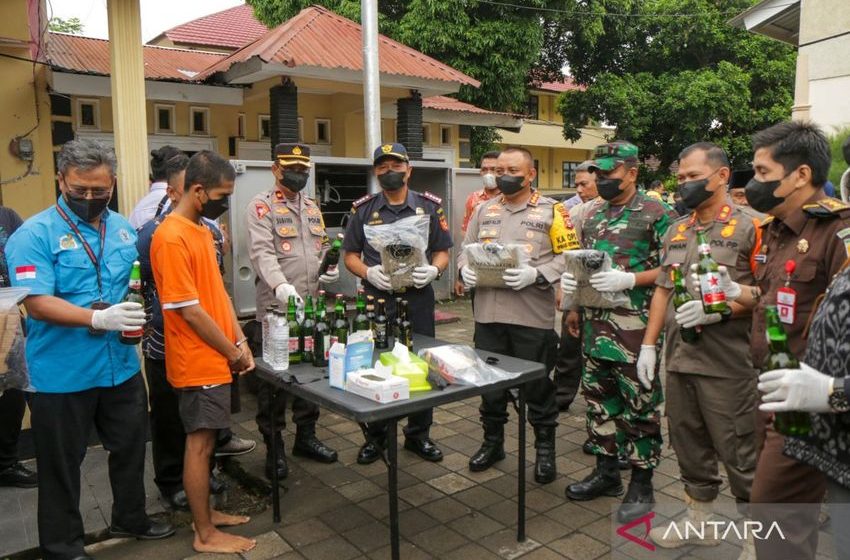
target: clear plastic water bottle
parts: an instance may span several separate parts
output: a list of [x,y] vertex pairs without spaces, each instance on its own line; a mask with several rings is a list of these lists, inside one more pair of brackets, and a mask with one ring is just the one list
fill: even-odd
[[289,367],[289,327],[286,315],[279,311],[275,311],[273,318],[270,324],[270,337],[273,342],[272,347],[272,368],[276,371],[286,371]]
[[271,350],[272,342],[270,336],[270,329],[273,318],[272,307],[270,306],[266,308],[266,309],[262,319],[262,358],[267,364],[271,364],[272,360],[271,355]]

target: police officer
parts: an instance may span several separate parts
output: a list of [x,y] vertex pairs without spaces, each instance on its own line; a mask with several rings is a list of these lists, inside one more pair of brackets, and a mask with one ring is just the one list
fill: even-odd
[[[683,201],[692,210],[691,214],[674,221],[664,237],[661,269],[651,303],[649,320],[637,363],[638,375],[645,388],[650,386],[656,370],[658,340],[661,333],[665,333],[667,373],[665,395],[671,442],[675,451],[685,488],[686,516],[679,523],[690,522],[696,526],[710,518],[721,485],[717,457],[723,462],[733,495],[740,504],[749,503],[756,458],[755,439],[756,378],[749,352],[750,311],[732,302],[724,313],[705,314],[700,292],[692,292],[690,301],[674,309],[671,295],[674,287],[671,275],[673,265],[680,265],[684,276],[699,259],[696,230],[702,230],[710,244],[712,257],[727,268],[734,280],[750,284],[753,280],[754,258],[759,251],[761,215],[747,207],[736,206],[727,195],[726,185],[730,175],[730,164],[725,152],[715,144],[701,141],[686,148],[679,155],[677,176]],[[660,547],[673,548],[693,544],[718,545],[721,541],[685,529],[683,524],[677,532],[658,527],[649,533]],[[684,341],[680,329],[700,329],[697,341]],[[748,554],[754,554],[751,539],[747,544]]]
[[[746,187],[746,197],[754,210],[771,214],[762,223],[762,246],[756,258],[755,285],[751,287],[730,281],[727,274],[721,274],[721,283],[727,286],[727,298],[754,308],[751,348],[754,367],[761,368],[768,353],[765,331],[765,306],[777,304],[778,289],[788,287],[792,292],[785,292],[789,313],[784,315],[784,326],[791,352],[802,362],[806,343],[804,332],[817,300],[850,255],[850,207],[838,200],[826,196],[823,190],[831,163],[829,144],[822,131],[811,123],[793,121],[781,123],[755,134],[753,140],[755,176]],[[776,520],[782,528],[785,539],[772,538],[755,541],[758,558],[797,559],[814,558],[817,549],[819,505],[825,493],[826,479],[820,470],[799,460],[800,440],[783,436],[769,427],[758,460],[751,495],[753,517],[768,526]],[[794,508],[778,508],[760,505],[794,503]],[[756,424],[758,434],[769,419],[764,416]],[[787,273],[789,263],[793,263],[793,272]]]
[[[601,292],[625,292],[630,297],[627,305],[613,309],[584,308],[583,329],[585,369],[582,381],[582,391],[588,403],[587,424],[597,462],[595,470],[582,481],[568,486],[566,492],[568,498],[575,500],[590,500],[603,495],[617,496],[623,492],[617,461],[618,439],[624,442],[632,464],[632,475],[628,491],[618,511],[619,522],[632,520],[650,511],[653,503],[652,474],[660,459],[661,439],[659,406],[662,400],[661,384],[655,380],[647,387],[638,380],[636,363],[647,320],[650,297],[659,270],[661,241],[670,223],[672,211],[662,203],[637,190],[638,148],[629,142],[618,141],[597,147],[594,160],[599,195],[605,200],[582,224],[581,243],[583,248],[604,251],[610,255],[616,267],[610,271],[597,273],[590,277],[591,286]],[[564,294],[572,293],[577,287],[576,279],[568,272],[561,277]],[[572,310],[568,320],[575,333],[579,314]]]
[[[557,336],[554,329],[555,312],[553,283],[557,283],[563,270],[563,259],[556,256],[567,250],[578,248],[578,241],[563,205],[532,190],[531,186],[536,175],[532,156],[525,148],[509,147],[498,156],[496,175],[501,197],[478,205],[473,215],[463,244],[484,243],[521,244],[529,259],[525,265],[505,270],[503,278],[507,288],[476,288],[474,341],[476,348],[543,363],[548,373],[553,368],[557,349]],[[554,481],[557,474],[555,459],[555,433],[558,413],[553,382],[548,376],[526,384],[529,419],[534,428],[536,452],[535,480],[543,485]],[[469,462],[470,471],[483,471],[504,458],[504,426],[507,422],[507,390],[483,394],[480,410],[485,442]],[[458,261],[464,284],[471,289],[478,282],[463,253]]]
[[[256,297],[256,320],[261,321],[267,307],[276,302],[285,309],[290,295],[300,304],[303,296],[317,292],[320,283],[329,284],[338,281],[340,271],[336,269],[319,276],[318,272],[322,256],[329,246],[321,211],[316,203],[302,192],[307,183],[311,166],[309,146],[295,143],[281,143],[274,148],[275,160],[272,165],[275,187],[259,194],[251,201],[246,210],[249,256],[257,276]],[[298,428],[292,454],[331,464],[337,460],[337,452],[329,448],[316,437],[316,425],[319,415],[319,406],[297,397],[293,401],[293,420]],[[272,397],[272,389],[267,383],[259,382],[257,395],[258,405],[256,420],[267,447],[266,474],[271,480],[273,467],[277,469],[279,479],[286,478],[288,471],[281,432],[271,434],[271,420],[268,416],[269,401]],[[285,426],[286,392],[278,391],[274,405],[278,427]],[[251,343],[253,355],[262,355],[261,330],[255,328]],[[278,446],[276,467],[272,465],[271,448],[273,444]]]
[[173,535],[174,527],[150,520],[145,512],[144,470],[147,403],[136,348],[119,342],[120,331],[139,329],[146,320],[141,304],[124,302],[132,264],[137,258],[135,232],[124,217],[107,209],[115,184],[115,159],[113,150],[93,140],[76,140],[64,144],[57,161],[60,196],[57,204],[27,220],[11,237],[6,248],[12,285],[31,290],[24,302],[28,312],[27,361],[35,391],[30,398],[39,480],[38,528],[42,555],[46,558],[85,557],[83,520],[79,512],[81,462],[85,454],[92,422],[109,456],[109,474],[113,495],[111,535],[153,539]]
[[[390,322],[394,321],[397,312],[394,297],[399,295],[408,301],[408,313],[414,332],[431,337],[435,335],[434,309],[435,299],[432,282],[440,277],[449,264],[449,250],[452,246],[447,219],[441,204],[441,199],[428,192],[420,193],[409,189],[408,184],[412,170],[406,149],[401,143],[380,145],[373,153],[373,169],[381,188],[380,193],[365,196],[354,202],[347,226],[343,248],[345,252],[344,261],[347,269],[362,280],[365,293],[387,300],[386,314]],[[382,268],[380,254],[365,240],[364,225],[389,224],[401,219],[416,215],[430,216],[429,238],[426,253],[430,264],[418,267],[413,271],[414,287],[392,292],[389,278]],[[404,428],[405,440],[404,447],[428,461],[440,461],[443,457],[442,453],[428,436],[432,418],[432,409],[408,416],[408,425]],[[357,458],[359,464],[370,464],[380,457],[386,434],[386,423],[373,423],[366,427],[367,442],[362,446]]]

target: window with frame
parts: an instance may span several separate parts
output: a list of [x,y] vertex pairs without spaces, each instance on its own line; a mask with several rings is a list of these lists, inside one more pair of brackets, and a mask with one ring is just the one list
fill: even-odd
[[100,130],[100,101],[97,99],[77,99],[77,130]]
[[264,115],[262,114],[258,116],[258,141],[270,140],[270,136],[271,132],[270,127],[270,115]]
[[575,184],[575,179],[576,169],[580,164],[582,162],[562,161],[562,188],[574,188]]
[[331,144],[331,119],[317,119],[315,121],[315,142],[318,144]]
[[452,129],[451,125],[440,125],[440,143],[445,146],[452,144]]
[[529,95],[526,104],[526,113],[530,119],[539,119],[539,97],[535,95]]
[[243,140],[246,136],[246,118],[245,113],[239,113],[237,117],[237,137]]
[[422,140],[423,146],[430,145],[431,141],[431,128],[430,124],[425,123],[427,124],[423,124],[422,131]]
[[190,135],[203,136],[208,136],[210,133],[210,109],[206,107],[190,107],[189,117],[190,121],[189,125]]
[[175,105],[169,105],[157,104],[154,106],[155,124],[155,134],[175,134]]

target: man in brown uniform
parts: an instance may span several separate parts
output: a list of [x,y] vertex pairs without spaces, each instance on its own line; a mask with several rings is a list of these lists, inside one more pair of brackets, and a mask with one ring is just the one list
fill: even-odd
[[[794,313],[786,315],[783,322],[792,354],[802,360],[805,349],[804,329],[814,308],[816,298],[823,293],[850,253],[850,207],[822,192],[831,161],[829,145],[822,131],[810,123],[784,122],[755,134],[753,138],[755,176],[746,187],[747,199],[755,210],[772,214],[762,224],[762,246],[756,258],[755,287],[740,286],[721,273],[721,282],[726,287],[727,297],[754,308],[751,347],[754,367],[761,368],[768,353],[765,331],[765,306],[777,304],[777,291],[786,284],[796,293]],[[818,517],[826,483],[823,473],[783,454],[785,438],[769,425],[759,458],[751,494],[753,517],[767,526],[777,520],[785,537],[755,541],[758,558],[803,560],[815,557],[818,538]],[[794,504],[794,508],[769,508],[758,504]],[[761,430],[769,418],[761,418],[756,424]],[[791,275],[786,272],[789,261],[795,264]]]
[[[733,494],[739,503],[749,502],[756,461],[754,426],[757,400],[756,373],[752,366],[749,347],[750,311],[735,303],[730,304],[728,313],[705,314],[699,291],[691,291],[692,300],[675,309],[673,305],[672,265],[680,265],[683,275],[700,259],[695,231],[701,229],[709,242],[713,259],[726,267],[734,281],[753,284],[754,256],[758,253],[760,238],[760,215],[748,208],[735,205],[728,197],[726,186],[730,176],[730,163],[724,151],[714,143],[700,142],[681,151],[677,176],[683,203],[694,211],[673,222],[663,239],[662,267],[657,280],[638,362],[638,374],[653,378],[657,359],[656,346],[661,332],[665,332],[667,375],[665,391],[670,440],[675,451],[685,487],[687,510],[685,521],[697,525],[710,517],[721,485],[717,457],[723,462]],[[649,534],[660,547],[676,548],[690,544],[717,545],[720,541],[709,537],[700,539],[697,532],[685,531],[684,526],[677,532],[658,527]],[[701,329],[695,341],[683,341],[682,329]]]
[[[477,348],[544,363],[548,373],[554,365],[558,340],[554,328],[555,313],[553,284],[559,281],[563,268],[563,259],[556,256],[565,251],[578,248],[578,241],[563,205],[532,190],[531,185],[536,174],[531,154],[523,148],[508,148],[499,155],[496,172],[497,184],[502,194],[496,199],[479,204],[472,215],[463,244],[484,243],[521,244],[529,259],[528,264],[506,270],[503,277],[506,288],[476,287],[474,343]],[[529,420],[534,429],[537,447],[535,481],[544,484],[556,479],[555,448],[555,432],[558,414],[553,383],[548,376],[527,384]],[[484,471],[504,457],[504,426],[508,419],[506,390],[482,395],[480,411],[484,429],[484,443],[468,464],[471,471]],[[478,279],[462,253],[458,262],[466,288],[474,288]]]
[[[278,144],[275,148],[275,160],[271,167],[275,178],[275,188],[258,194],[246,208],[249,256],[256,275],[256,319],[261,322],[267,306],[277,303],[285,309],[290,295],[300,302],[301,296],[317,292],[320,283],[335,283],[339,277],[338,268],[319,277],[318,271],[321,259],[328,246],[328,241],[321,212],[316,203],[301,192],[306,185],[311,165],[309,147],[298,144]],[[292,408],[297,430],[293,454],[308,457],[321,462],[331,463],[337,460],[337,453],[318,440],[315,433],[315,426],[319,416],[319,407],[300,398],[294,398]],[[271,445],[277,445],[277,468],[279,480],[288,475],[281,432],[271,434],[271,420],[268,416],[269,401],[272,397],[271,387],[265,383],[258,383],[258,402],[257,423],[267,445],[266,474],[270,479],[272,474]],[[278,427],[285,426],[286,393],[279,391],[274,405]],[[261,355],[262,340],[256,329],[251,344],[253,355]]]

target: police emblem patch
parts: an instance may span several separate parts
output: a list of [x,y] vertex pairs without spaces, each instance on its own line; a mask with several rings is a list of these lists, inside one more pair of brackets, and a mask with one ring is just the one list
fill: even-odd
[[284,252],[288,252],[291,250],[291,246],[290,242],[287,241],[283,241],[281,244],[281,248]]
[[255,203],[255,212],[258,219],[264,218],[269,212],[269,206],[262,202]]
[[70,250],[80,248],[74,236],[69,233],[60,237],[59,241],[59,245],[62,250]]

